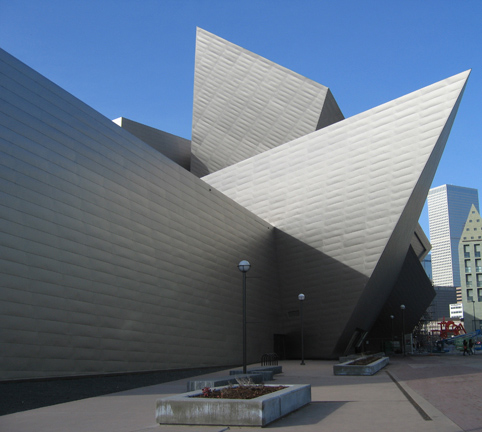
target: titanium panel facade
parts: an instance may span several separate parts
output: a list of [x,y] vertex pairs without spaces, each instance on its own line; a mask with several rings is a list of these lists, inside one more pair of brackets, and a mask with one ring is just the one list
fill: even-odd
[[184,168],[190,171],[191,148],[191,144],[189,140],[168,133],[142,124],[122,117],[119,118],[112,121],[163,154]]
[[201,177],[314,131],[319,128],[338,121],[344,118],[336,102],[328,88],[319,84],[208,32],[198,28],[196,44],[196,62],[194,88],[191,171]]
[[428,239],[421,226],[418,224],[411,242],[411,245],[418,258],[421,263],[424,261],[431,249],[431,245]]
[[272,227],[135,137],[125,131],[6,53],[0,51],[0,152],[0,266],[2,285],[0,292],[1,342],[0,379],[9,379],[184,368],[202,366],[240,364],[242,356],[242,278],[236,263],[247,258],[252,264],[248,286],[248,360],[256,362],[262,353],[271,351],[273,333],[279,333],[276,261]]
[[[319,356],[333,356],[346,346],[356,328],[370,330],[388,295],[386,286],[393,286],[402,267],[427,194],[451,128],[469,72],[465,72],[282,145],[205,177],[205,181],[279,229],[321,253],[331,263],[315,266],[318,270],[311,279],[305,281],[304,291],[319,291],[321,297],[332,290],[345,297],[345,303],[338,305],[339,322],[328,336],[338,341],[334,349],[318,316],[312,324],[318,333],[317,348]],[[283,286],[290,278],[285,275],[280,278],[283,290],[296,299],[295,291],[300,289],[299,285]],[[322,273],[339,275],[344,281],[319,283],[325,278]],[[300,269],[294,268],[294,274],[300,274]]]

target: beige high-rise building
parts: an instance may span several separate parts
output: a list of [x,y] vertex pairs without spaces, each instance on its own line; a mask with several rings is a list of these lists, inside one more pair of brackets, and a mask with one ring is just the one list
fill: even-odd
[[464,226],[459,245],[459,259],[461,272],[463,276],[461,277],[462,299],[466,330],[471,331],[481,328],[482,306],[482,219],[475,205],[472,205]]

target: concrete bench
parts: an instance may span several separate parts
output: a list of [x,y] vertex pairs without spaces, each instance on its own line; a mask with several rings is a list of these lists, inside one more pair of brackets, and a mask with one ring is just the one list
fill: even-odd
[[232,374],[226,377],[208,378],[201,380],[196,380],[188,381],[187,386],[187,390],[188,392],[200,389],[207,387],[212,388],[229,385],[230,384],[237,384],[236,378],[249,378],[254,384],[259,384],[264,382],[264,375],[261,373],[250,373],[248,374],[236,374],[236,377]]

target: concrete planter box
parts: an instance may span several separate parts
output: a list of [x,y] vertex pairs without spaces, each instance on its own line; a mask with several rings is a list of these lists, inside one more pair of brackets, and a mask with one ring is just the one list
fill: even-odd
[[174,396],[158,399],[156,405],[156,422],[160,424],[207,425],[240,426],[264,426],[304,406],[311,402],[311,385],[286,385],[287,388],[250,400],[228,399],[194,398],[190,396],[202,394],[198,390]]
[[349,363],[355,361],[355,359],[342,363],[333,366],[334,375],[362,375],[366,376],[373,375],[389,363],[389,357],[383,357],[374,362],[367,365],[354,365]]

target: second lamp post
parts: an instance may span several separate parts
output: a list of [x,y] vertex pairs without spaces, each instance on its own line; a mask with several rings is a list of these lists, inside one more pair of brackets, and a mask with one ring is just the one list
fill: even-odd
[[246,338],[247,340],[246,333],[246,274],[250,268],[250,264],[247,260],[243,260],[238,264],[238,268],[243,274],[243,374],[247,373],[246,369],[247,367],[247,357],[246,353],[247,349]]
[[299,293],[298,298],[300,305],[300,311],[301,331],[301,365],[305,365],[304,358],[304,341],[303,320],[303,303],[305,299],[305,295],[304,294],[300,294]]

